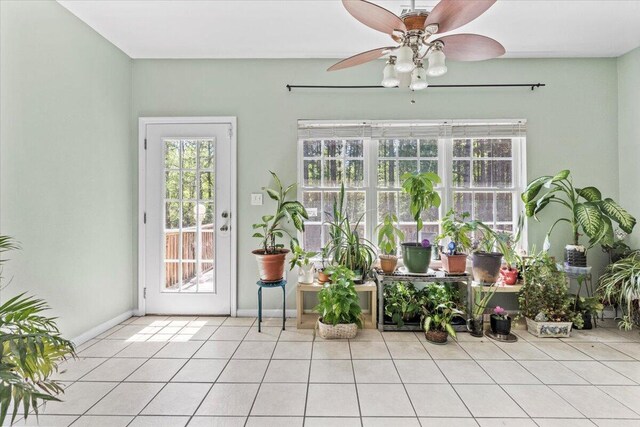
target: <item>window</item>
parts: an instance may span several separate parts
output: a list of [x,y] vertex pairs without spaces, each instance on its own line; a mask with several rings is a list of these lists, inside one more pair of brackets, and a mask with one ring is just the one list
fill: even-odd
[[[399,122],[395,121],[358,123],[348,122],[338,123],[299,121],[299,196],[309,213],[309,219],[305,224],[304,245],[307,250],[319,250],[326,241],[326,221],[330,220],[332,205],[342,182],[345,186],[347,211],[351,219],[362,218],[358,226],[364,236],[375,243],[374,230],[386,213],[396,213],[408,241],[417,241],[426,238],[432,239],[439,231],[439,220],[452,207],[458,212],[469,212],[472,218],[481,220],[497,230],[513,231],[522,207],[519,195],[525,184],[524,173],[524,121],[488,123]],[[400,178],[404,172],[428,171],[437,173],[443,180],[437,189],[442,199],[442,206],[423,213],[424,227],[416,237],[416,224],[409,212],[409,198],[401,190]]]

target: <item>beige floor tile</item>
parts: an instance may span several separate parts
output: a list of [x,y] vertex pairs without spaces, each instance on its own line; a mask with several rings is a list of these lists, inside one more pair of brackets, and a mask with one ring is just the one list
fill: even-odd
[[[456,391],[474,417],[484,417],[507,418],[526,417],[527,415],[520,408],[504,391],[499,385],[464,385],[460,384],[454,386]],[[490,396],[493,401],[500,402],[500,405],[491,405],[487,404],[487,397]]]
[[325,416],[340,417],[359,416],[358,402],[356,392],[356,388],[354,384],[310,384],[309,387],[306,414],[308,416]]
[[245,427],[246,417],[211,417],[195,416],[191,418],[188,427]]
[[581,413],[569,405],[558,404],[559,398],[550,388],[544,385],[504,385],[503,387],[507,394],[531,417],[559,417],[578,418],[583,417]]
[[141,325],[148,325],[165,326],[169,323],[167,322],[168,316],[156,316],[151,315],[147,316],[137,317],[128,324]]
[[100,340],[105,338],[123,328],[126,325],[120,324],[115,326],[114,326],[96,336],[95,337],[95,338]]
[[182,427],[186,426],[189,421],[189,416],[137,416],[129,426],[130,427]]
[[598,388],[603,391],[615,399],[634,411],[640,415],[640,386],[636,385],[631,386],[602,386]]
[[253,317],[229,317],[224,321],[223,326],[251,326],[256,322],[257,318]]
[[167,344],[163,342],[150,342],[134,342],[115,355],[116,358],[123,358],[127,357],[138,358],[150,358],[164,347]]
[[362,427],[360,417],[310,417],[306,416],[305,419],[305,427]]
[[210,384],[180,383],[171,383],[166,385],[150,403],[145,408],[142,413],[146,415],[193,415],[196,410],[208,392],[211,386]]
[[544,384],[550,385],[557,384],[564,384],[577,385],[588,384],[588,382],[584,379],[558,361],[519,361],[520,364]]
[[193,358],[205,358],[226,359],[230,359],[239,346],[242,341],[207,341],[202,344],[198,351],[194,354]]
[[271,360],[264,378],[264,382],[273,382],[286,383],[290,382],[301,383],[306,383],[309,377],[310,361],[308,360]]
[[599,362],[593,361],[569,361],[565,362],[560,362],[565,366],[592,384],[597,385],[631,385],[635,384],[631,380]]
[[215,316],[200,316],[194,321],[189,322],[188,326],[196,325],[203,326],[207,325],[212,326],[218,326],[223,324],[227,317]]
[[475,421],[479,423],[480,427],[494,427],[498,426],[511,427],[537,427],[535,422],[530,419],[526,418],[480,418]]
[[310,383],[355,383],[352,364],[352,360],[316,360],[311,361]]
[[58,371],[51,377],[54,379],[60,381],[75,381],[82,377],[109,359],[105,358],[88,358],[80,357],[77,359],[69,359],[59,364]]
[[424,347],[423,344],[416,340],[417,341],[386,341],[387,347],[393,359],[432,359]]
[[293,328],[288,328],[280,333],[279,341],[314,341],[314,329],[298,329],[291,327]]
[[407,384],[406,388],[412,403],[419,417],[471,417],[471,415],[460,398],[458,396],[452,386],[447,384]]
[[260,387],[251,412],[251,416],[304,416],[305,407],[307,384],[281,383],[263,383]]
[[442,426],[453,427],[478,427],[477,422],[472,418],[420,418],[419,420],[422,426],[423,427],[438,427]]
[[242,340],[246,335],[249,331],[250,327],[248,326],[243,327],[237,326],[220,326],[209,339],[217,341],[221,340],[224,341],[233,341]]
[[504,352],[496,345],[488,339],[481,339],[481,340],[466,342],[460,342],[459,344],[473,359],[480,360],[511,360],[511,358],[508,354]]
[[226,383],[260,383],[264,377],[269,361],[267,360],[230,360],[224,369],[217,382]]
[[550,341],[543,341],[535,342],[532,344],[556,360],[592,360],[592,358],[566,343],[555,340]]
[[401,383],[400,378],[397,372],[394,364],[392,360],[353,360],[353,365],[356,383]]
[[73,424],[74,427],[126,427],[133,420],[134,416],[110,416],[104,415],[100,416],[94,415],[85,415],[76,420]]
[[357,387],[361,413],[362,417],[393,417],[416,416],[408,396],[402,384],[358,384]]
[[[75,420],[79,418],[77,415],[46,415],[40,414],[38,417],[31,415],[26,419],[17,420],[13,425],[16,426],[21,426],[58,427],[66,427],[72,424]],[[2,425],[10,425],[7,423]]]
[[408,331],[398,332],[392,332],[386,331],[382,333],[383,339],[388,342],[393,341],[407,342],[418,341],[418,339],[414,333]]
[[258,390],[259,384],[229,384],[215,383],[201,404],[200,408],[197,410],[196,415],[238,416],[247,416],[251,409],[253,402]]
[[351,341],[383,341],[382,333],[375,329],[363,329],[358,331],[358,333],[355,338],[350,340]]
[[227,360],[223,359],[190,359],[171,380],[173,382],[205,382],[212,383],[216,381],[227,363]]
[[424,341],[423,345],[431,357],[435,360],[458,360],[471,359],[467,352],[463,349],[456,343],[450,342],[445,345],[438,345]]
[[160,383],[121,383],[96,405],[89,410],[88,414],[95,415],[137,415],[154,397],[165,384]]
[[148,360],[144,358],[125,358],[121,359],[117,358],[108,359],[108,360],[81,378],[80,381],[111,381],[118,382],[122,381]]
[[204,343],[200,341],[191,341],[189,342],[171,342],[167,344],[157,353],[152,357],[157,358],[189,358],[193,356]]
[[266,341],[248,341],[244,340],[240,345],[232,357],[235,359],[264,359],[268,360],[271,358],[276,346],[276,342]]
[[595,386],[575,386],[563,385],[561,386],[551,386],[552,389],[575,408],[588,418],[595,418],[600,417],[607,413],[607,418],[637,418],[640,416]]
[[539,427],[594,427],[596,424],[585,418],[535,418],[534,421]]
[[132,344],[132,342],[123,340],[102,340],[97,343],[79,353],[79,357],[99,357],[104,358],[111,357],[115,355],[126,347]]
[[420,427],[420,423],[416,417],[362,417],[363,427]]
[[625,360],[633,360],[631,357],[617,350],[606,344],[598,342],[593,343],[571,343],[572,346],[596,360],[602,361]]
[[390,359],[391,357],[386,345],[385,342],[351,342],[350,345],[352,357],[354,359]]
[[497,384],[540,384],[540,381],[516,361],[479,360],[478,363],[491,377]]
[[199,341],[208,340],[213,334],[217,330],[217,326],[186,326],[182,328],[178,334],[178,337],[182,337],[189,341]]
[[349,346],[349,342],[344,341],[342,342],[323,342],[317,341],[313,343],[312,359],[351,359],[351,355]]
[[273,327],[263,326],[260,333],[256,325],[250,329],[250,330],[244,339],[246,341],[278,341],[281,331],[281,327]]
[[514,343],[510,343],[496,342],[495,344],[503,351],[516,360],[549,360],[552,358],[532,344],[525,341],[519,341]]
[[639,425],[640,421],[639,419],[630,420],[618,419],[595,419],[591,421],[599,427],[636,427]]
[[146,326],[142,325],[125,325],[120,328],[107,336],[103,339],[110,340],[114,339],[121,340],[128,340],[134,337],[139,334],[151,334],[147,332],[143,332]]
[[614,349],[623,353],[637,360],[640,360],[640,343],[634,342],[629,342],[627,343],[609,343],[608,345]]
[[310,359],[312,350],[312,342],[285,342],[281,341],[278,342],[273,355],[273,359]]
[[97,402],[110,392],[118,384],[114,382],[76,382],[65,389],[60,402],[50,401],[42,410],[42,414],[53,415],[82,415]]
[[166,359],[154,358],[147,361],[128,377],[127,377],[125,381],[130,382],[168,382],[184,365],[188,359]]
[[403,383],[407,384],[416,383],[447,383],[447,380],[442,373],[434,361],[430,360],[393,360]]
[[494,382],[485,372],[482,368],[476,361],[466,360],[437,360],[436,363],[449,382],[453,384],[493,384]]
[[605,361],[604,364],[619,373],[627,377],[635,382],[640,384],[640,362],[636,361]]
[[246,427],[303,427],[304,417],[274,417],[256,416],[252,416],[247,419]]

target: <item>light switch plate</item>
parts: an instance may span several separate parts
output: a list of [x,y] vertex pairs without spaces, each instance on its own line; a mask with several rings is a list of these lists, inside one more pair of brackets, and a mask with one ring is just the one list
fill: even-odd
[[261,193],[252,193],[251,196],[251,205],[254,206],[259,206],[263,205],[263,194]]

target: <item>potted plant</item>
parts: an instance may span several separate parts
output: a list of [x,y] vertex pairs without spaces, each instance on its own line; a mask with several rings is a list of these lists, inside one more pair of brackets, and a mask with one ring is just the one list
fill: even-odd
[[331,276],[330,282],[326,283],[318,293],[318,304],[315,309],[320,315],[317,324],[318,330],[321,337],[327,339],[335,338],[350,339],[356,336],[358,327],[362,327],[362,320],[361,309],[358,297],[353,280],[355,276],[353,272],[344,266],[334,266],[327,268],[326,272]]
[[292,271],[294,267],[298,266],[298,283],[311,284],[314,282],[315,267],[311,259],[319,254],[316,252],[307,252],[300,246],[298,240],[294,238],[295,239],[291,239],[291,252],[293,256],[290,261],[290,268]]
[[572,227],[573,243],[565,246],[565,262],[571,266],[585,267],[587,263],[587,248],[580,243],[580,236],[584,234],[589,238],[589,247],[599,244],[610,245],[614,243],[614,236],[612,222],[616,222],[624,232],[631,233],[636,223],[636,219],[610,198],[604,198],[599,190],[593,186],[581,188],[574,187],[569,170],[564,170],[553,176],[544,176],[534,179],[527,187],[521,197],[525,204],[525,212],[528,217],[533,217],[538,221],[538,214],[547,206],[553,203],[559,205],[564,209],[568,210],[567,215],[560,218],[554,222],[546,235],[544,249],[548,250],[550,246],[549,239],[550,234],[556,225],[561,222],[566,222]]
[[[400,327],[404,326],[405,322],[409,322],[419,317],[421,310],[421,302],[419,297],[419,293],[412,283],[397,282],[384,287],[384,309],[385,315],[389,317],[393,323]],[[419,323],[419,319],[416,321]]]
[[477,286],[473,288],[473,306],[471,316],[467,321],[467,329],[473,337],[482,337],[484,332],[484,314],[489,303],[497,290],[497,286],[493,283],[490,287],[481,286],[483,287]]
[[454,210],[450,209],[441,221],[441,226],[442,232],[435,238],[439,242],[447,238],[449,242],[445,249],[440,255],[442,262],[442,269],[448,273],[464,273],[466,270],[467,251],[471,248],[471,240],[469,235],[472,230],[470,224],[465,220],[471,215],[465,211],[461,216],[461,220],[456,219]]
[[381,268],[384,273],[391,274],[395,271],[398,259],[396,254],[398,245],[398,240],[396,239],[404,240],[404,233],[395,225],[398,224],[398,217],[394,214],[386,214],[383,219],[383,222],[377,226],[378,246],[380,250],[379,259],[380,257]]
[[450,336],[455,339],[456,337],[456,332],[452,325],[452,320],[455,316],[462,315],[462,311],[457,309],[455,303],[451,301],[438,304],[431,312],[425,313],[424,327],[426,339],[432,343],[441,344],[446,344],[448,336]]
[[475,242],[472,254],[472,271],[475,281],[485,284],[496,283],[500,276],[500,271],[502,263],[503,252],[497,252],[495,247],[503,248],[503,244],[498,237],[497,233],[481,221],[471,221],[470,225],[473,230],[479,232],[479,239]]
[[323,267],[318,270],[318,282],[322,284],[330,281],[330,276],[324,271],[327,269],[326,264],[326,259],[327,261],[329,255],[328,252],[328,246],[326,246],[321,249],[321,262],[322,266]]
[[628,256],[607,266],[604,274],[600,277],[598,289],[598,294],[602,295],[603,300],[611,304],[615,304],[620,305],[623,309],[623,316],[619,322],[619,327],[628,330],[632,329],[634,323],[638,324],[640,302],[640,251],[634,251]]
[[512,318],[510,317],[505,309],[497,305],[493,310],[493,312],[490,317],[490,326],[493,333],[497,335],[509,336],[511,329]]
[[283,244],[276,243],[276,238],[282,238],[285,234],[292,238],[291,234],[282,225],[283,221],[289,220],[298,231],[304,231],[304,220],[308,218],[308,214],[302,204],[295,200],[288,200],[289,195],[295,190],[295,183],[285,188],[276,174],[270,171],[275,183],[275,188],[263,188],[272,200],[276,201],[276,210],[274,215],[262,215],[262,222],[253,224],[253,230],[261,229],[252,236],[260,240],[260,248],[251,252],[257,257],[260,279],[264,281],[279,281],[284,277],[285,259],[289,250],[284,248]]
[[355,273],[355,281],[359,283],[363,282],[366,278],[371,269],[376,255],[373,244],[359,235],[358,228],[363,216],[352,225],[350,220],[344,212],[344,199],[345,195],[344,186],[343,184],[340,191],[333,204],[333,217],[331,221],[327,222],[329,229],[329,240],[327,243],[327,254],[332,259],[332,263],[346,267]]
[[438,193],[434,188],[441,181],[437,174],[426,172],[420,173],[416,172],[412,173],[407,172],[403,174],[401,178],[403,191],[410,196],[410,211],[412,216],[416,222],[416,235],[419,242],[406,242],[402,243],[402,252],[403,262],[409,272],[414,273],[427,273],[431,258],[431,243],[427,240],[420,242],[420,232],[423,226],[422,212],[434,207],[440,207],[441,199]]
[[582,317],[583,321],[582,326],[573,324],[578,329],[584,329],[589,330],[593,328],[593,324],[592,321],[593,317],[603,310],[604,306],[599,297],[595,296],[585,297],[577,295],[575,297],[574,312],[579,313]]
[[572,300],[567,291],[567,283],[565,273],[559,270],[554,262],[545,251],[526,259],[526,264],[523,269],[524,283],[518,295],[518,299],[520,307],[520,314],[526,318],[527,328],[530,333],[538,337],[569,337],[574,322],[581,327],[583,317],[572,312]]

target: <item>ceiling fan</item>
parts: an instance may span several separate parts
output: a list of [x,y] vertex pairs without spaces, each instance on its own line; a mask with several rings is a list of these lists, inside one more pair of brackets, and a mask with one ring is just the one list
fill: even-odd
[[[388,34],[398,45],[373,49],[342,60],[330,67],[327,71],[334,71],[358,65],[389,55],[383,74],[382,85],[386,87],[408,86],[412,90],[420,90],[428,87],[427,76],[436,77],[444,75],[447,71],[445,58],[456,61],[477,61],[499,57],[505,53],[504,47],[494,39],[476,34],[458,34],[434,38],[434,36],[454,30],[470,22],[480,16],[494,4],[497,0],[442,0],[429,12],[415,9],[415,0],[411,0],[411,9],[399,16],[382,7],[365,0],[342,0],[344,6],[351,15],[364,24],[371,28]],[[428,65],[426,69],[422,64],[426,58]]]

